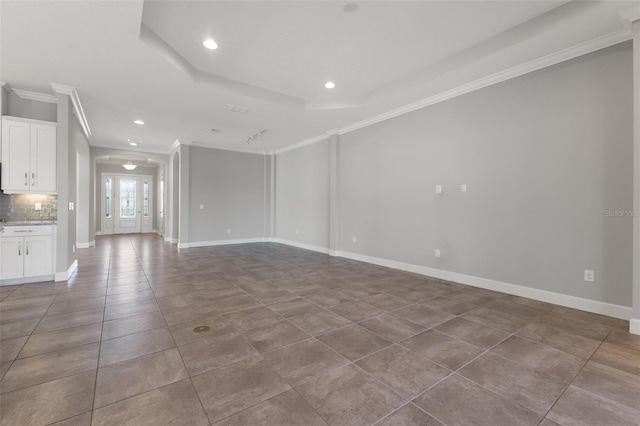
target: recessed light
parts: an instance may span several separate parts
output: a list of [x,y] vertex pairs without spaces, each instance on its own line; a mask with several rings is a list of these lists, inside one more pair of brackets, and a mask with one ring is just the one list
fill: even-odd
[[353,3],[347,3],[343,8],[344,12],[349,13],[354,12],[357,8],[357,4],[352,2]]
[[134,142],[129,142],[129,145],[133,146],[137,146],[138,144]]
[[139,120],[135,120],[134,123],[140,125],[144,125],[144,121],[137,119]]
[[326,83],[325,84],[325,88],[330,89],[336,88],[335,87],[335,83],[334,83],[330,81]]
[[218,47],[217,43],[212,39],[206,39],[203,43],[203,45],[207,48],[211,50],[217,49]]

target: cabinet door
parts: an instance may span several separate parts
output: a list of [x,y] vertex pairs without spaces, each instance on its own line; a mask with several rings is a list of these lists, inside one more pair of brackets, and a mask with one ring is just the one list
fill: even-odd
[[0,280],[22,278],[23,274],[24,242],[22,237],[4,237],[0,239]]
[[52,273],[52,236],[29,236],[24,239],[24,277],[48,275]]
[[29,182],[28,177],[29,173],[30,139],[30,124],[26,122],[3,119],[2,124],[2,188],[4,191],[21,192],[29,191]]
[[36,123],[31,124],[30,138],[31,142],[30,149],[30,167],[29,182],[31,191],[46,192],[56,192],[56,127],[51,125]]

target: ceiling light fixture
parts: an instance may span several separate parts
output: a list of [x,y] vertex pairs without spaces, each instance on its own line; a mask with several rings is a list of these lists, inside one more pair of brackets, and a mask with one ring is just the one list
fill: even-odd
[[209,48],[207,49],[214,50],[218,48],[218,47],[217,43],[212,39],[206,39],[203,43],[204,47]]
[[143,125],[145,124],[144,121],[143,121],[139,119],[138,119],[134,121],[134,123],[139,125]]
[[325,88],[330,89],[336,88],[335,87],[335,83],[331,82],[333,81],[328,81],[330,82],[325,83]]
[[131,160],[130,159],[127,163],[122,165],[123,168],[130,171],[134,170],[137,166],[131,162]]
[[134,142],[129,142],[129,145],[133,146],[137,146],[138,144]]

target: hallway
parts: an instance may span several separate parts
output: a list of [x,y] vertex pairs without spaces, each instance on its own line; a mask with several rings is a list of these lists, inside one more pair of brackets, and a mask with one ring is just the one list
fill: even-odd
[[69,281],[0,287],[0,425],[279,425],[333,425],[542,424],[638,424],[640,417],[640,337],[628,334],[628,322],[531,300],[271,243],[210,247],[178,251],[155,234],[98,237],[94,248],[78,250],[79,270]]

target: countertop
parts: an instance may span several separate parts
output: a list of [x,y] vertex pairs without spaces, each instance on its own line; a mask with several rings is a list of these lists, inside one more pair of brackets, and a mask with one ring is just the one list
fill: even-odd
[[32,220],[16,221],[0,222],[0,227],[19,226],[35,226],[52,225],[56,225],[58,221],[48,220]]

